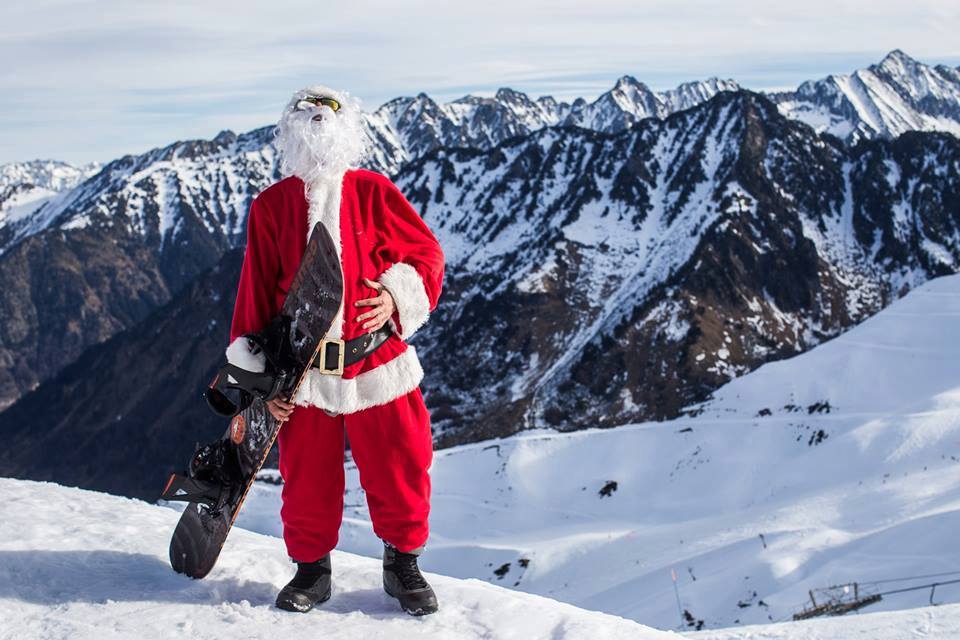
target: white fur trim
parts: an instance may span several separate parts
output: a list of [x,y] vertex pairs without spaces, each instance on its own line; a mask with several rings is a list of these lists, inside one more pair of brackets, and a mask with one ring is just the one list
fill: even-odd
[[424,372],[414,347],[408,344],[406,350],[389,361],[349,379],[334,375],[322,374],[312,367],[294,399],[294,404],[302,406],[313,405],[338,414],[352,413],[368,407],[384,404],[415,389],[423,379]]
[[[402,331],[398,336],[405,340],[414,334],[428,320],[430,313],[430,302],[421,276],[413,266],[402,262],[398,262],[391,265],[384,273],[379,276],[378,280],[390,293],[394,299],[398,312]],[[396,325],[391,316],[389,320],[392,329],[397,330]]]
[[[305,196],[309,200],[307,241],[317,223],[322,223],[333,239],[338,258],[338,264],[342,267],[342,243],[340,219],[343,180],[345,173],[333,176],[324,176],[305,186]],[[342,337],[343,313],[343,299],[333,321],[331,327],[326,336],[331,338],[338,339]]]
[[244,370],[258,373],[265,371],[266,363],[266,355],[261,351],[254,353],[250,352],[250,347],[255,345],[250,344],[246,337],[241,336],[230,343],[225,353],[228,362]]

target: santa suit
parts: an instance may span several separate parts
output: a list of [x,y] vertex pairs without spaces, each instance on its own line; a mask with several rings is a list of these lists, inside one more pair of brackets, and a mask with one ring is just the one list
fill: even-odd
[[419,386],[424,374],[414,347],[406,342],[427,320],[440,297],[445,257],[435,236],[392,181],[384,175],[364,169],[349,169],[338,177],[325,177],[313,183],[308,203],[302,179],[291,175],[258,194],[249,211],[247,246],[238,288],[227,357],[230,362],[251,370],[263,370],[264,360],[250,355],[243,334],[261,330],[280,309],[300,263],[311,230],[318,221],[326,227],[338,248],[344,283],[344,298],[327,337],[349,340],[367,332],[355,318],[373,307],[354,305],[355,300],[376,297],[377,291],[363,283],[364,278],[378,281],[392,294],[396,309],[388,322],[395,332],[371,354],[345,368],[342,375],[322,374],[312,367],[293,401],[297,406],[279,432],[280,471],[284,480],[281,515],[285,543],[291,559],[306,562],[317,560],[336,546],[343,508],[344,477],[343,464],[345,430],[365,490],[375,534],[404,552],[417,549],[427,542],[432,444],[430,419]]

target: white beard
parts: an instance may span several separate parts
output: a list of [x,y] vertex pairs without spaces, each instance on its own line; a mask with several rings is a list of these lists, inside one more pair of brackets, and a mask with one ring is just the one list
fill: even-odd
[[[276,145],[280,158],[280,169],[284,176],[295,175],[301,178],[309,190],[311,185],[319,181],[330,182],[339,179],[347,169],[357,166],[369,153],[371,142],[365,131],[359,101],[346,92],[338,91],[322,85],[313,85],[296,92],[285,109],[275,131]],[[335,112],[327,106],[312,106],[303,110],[293,109],[299,100],[307,94],[326,95],[337,99],[342,108]],[[322,121],[312,120],[317,115],[322,115]]]

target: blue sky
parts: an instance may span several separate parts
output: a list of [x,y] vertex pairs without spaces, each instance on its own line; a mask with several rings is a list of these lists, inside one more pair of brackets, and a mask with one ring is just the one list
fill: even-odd
[[675,1],[513,2],[456,3],[446,2],[317,2],[221,0],[145,2],[126,0],[72,1],[54,0],[6,1],[0,9],[0,128],[0,163],[50,157],[74,162],[103,161],[189,138],[210,138],[223,129],[243,131],[274,122],[292,91],[314,81],[351,92],[369,112],[391,98],[423,92],[442,102],[468,94],[491,95],[503,85],[537,96],[549,94],[559,99],[595,98],[626,73],[658,90],[710,76],[732,78],[752,89],[791,88],[805,80],[850,71],[878,61],[894,47],[926,63],[960,65],[960,1],[860,2],[808,0],[803,3]]

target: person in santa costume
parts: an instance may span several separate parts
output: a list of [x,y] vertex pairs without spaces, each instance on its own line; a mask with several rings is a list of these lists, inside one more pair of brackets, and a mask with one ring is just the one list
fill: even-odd
[[249,210],[246,247],[226,357],[233,364],[252,371],[264,371],[266,359],[242,336],[262,330],[281,307],[315,224],[325,225],[338,249],[344,284],[342,304],[325,339],[323,362],[315,363],[294,398],[270,400],[268,410],[283,423],[278,436],[279,469],[284,481],[280,514],[287,553],[298,566],[295,577],[278,593],[277,607],[304,612],[331,596],[331,552],[336,546],[343,512],[345,433],[365,491],[375,534],[384,542],[383,581],[386,592],[399,600],[404,610],[415,615],[433,613],[438,607],[436,595],[419,570],[417,560],[427,542],[431,484],[432,440],[430,418],[419,387],[424,374],[414,346],[407,343],[438,305],[444,271],[444,255],[435,236],[395,184],[383,174],[357,167],[372,147],[365,132],[359,101],[342,91],[316,84],[296,92],[282,113],[275,135],[283,179],[258,194]]

